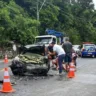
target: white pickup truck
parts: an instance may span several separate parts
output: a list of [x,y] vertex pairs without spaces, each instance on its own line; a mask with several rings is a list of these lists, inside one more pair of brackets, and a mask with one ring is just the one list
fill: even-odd
[[[35,44],[38,44],[36,43],[41,44],[45,44],[43,45],[48,46],[53,40],[56,44],[60,44],[61,46],[62,41],[61,43],[61,38],[57,38],[56,36],[52,35],[43,35],[39,36],[36,36],[35,39]],[[69,37],[63,37],[63,42],[65,42],[65,39]]]
[[36,36],[35,39],[35,44],[38,44],[36,43],[41,44],[45,44],[43,45],[48,46],[53,40],[57,45],[57,40],[56,36],[52,35],[43,35],[41,36]]

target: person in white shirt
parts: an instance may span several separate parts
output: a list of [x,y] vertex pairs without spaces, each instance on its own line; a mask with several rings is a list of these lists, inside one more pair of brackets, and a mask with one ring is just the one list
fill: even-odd
[[53,42],[49,45],[52,46],[53,46],[53,52],[49,52],[49,55],[57,55],[58,56],[58,60],[59,70],[59,75],[63,74],[62,73],[62,64],[65,57],[65,52],[63,48],[59,45],[55,44],[55,42]]

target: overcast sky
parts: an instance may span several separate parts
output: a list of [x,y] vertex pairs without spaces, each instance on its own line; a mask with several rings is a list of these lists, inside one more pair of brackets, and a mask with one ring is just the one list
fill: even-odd
[[96,8],[96,0],[93,0],[93,2],[95,5],[95,10]]

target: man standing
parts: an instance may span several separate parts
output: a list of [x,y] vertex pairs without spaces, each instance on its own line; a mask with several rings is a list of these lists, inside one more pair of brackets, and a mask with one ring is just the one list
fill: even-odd
[[49,45],[53,47],[53,52],[49,52],[49,55],[57,55],[58,56],[58,60],[59,70],[59,75],[62,75],[62,64],[65,56],[65,52],[61,46],[56,44],[54,43],[56,42],[53,42]]
[[66,65],[70,65],[69,64],[72,60],[72,44],[73,43],[69,42],[69,38],[66,38],[65,40],[65,44],[64,42],[62,46],[65,51],[66,55],[65,56],[65,61]]

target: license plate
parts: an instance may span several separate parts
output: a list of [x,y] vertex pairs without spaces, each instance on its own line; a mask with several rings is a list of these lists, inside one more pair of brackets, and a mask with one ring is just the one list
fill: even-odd
[[87,54],[91,54],[93,53],[89,53]]

